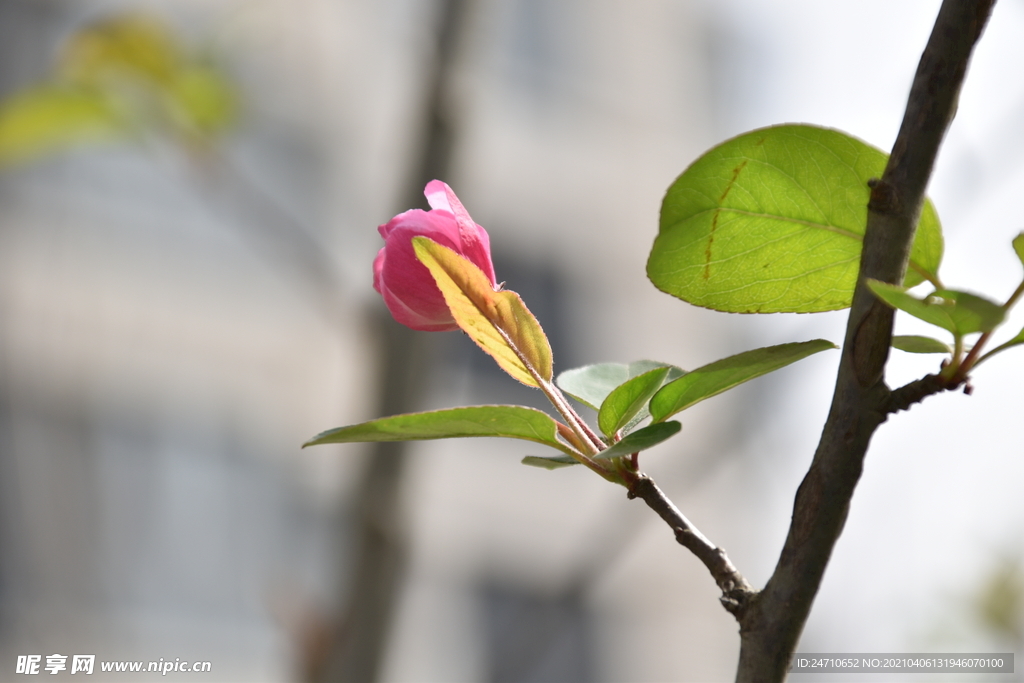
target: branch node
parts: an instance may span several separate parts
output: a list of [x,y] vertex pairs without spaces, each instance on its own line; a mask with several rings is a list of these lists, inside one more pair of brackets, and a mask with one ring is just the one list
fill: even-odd
[[893,214],[898,213],[900,202],[896,188],[891,184],[883,179],[877,178],[872,178],[867,183],[871,190],[868,206],[869,211],[885,214]]

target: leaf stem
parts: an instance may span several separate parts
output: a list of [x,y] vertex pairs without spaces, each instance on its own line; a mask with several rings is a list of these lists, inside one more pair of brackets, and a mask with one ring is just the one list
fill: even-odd
[[[991,336],[994,329],[982,334],[971,350],[957,368],[956,374],[952,376],[959,380],[964,380],[969,372],[981,361],[999,351],[1003,350],[1004,346],[998,347],[991,352],[979,358],[980,353]],[[1012,308],[1024,293],[1024,282],[1023,280],[1006,302],[1002,305],[1002,309],[1007,312]]]

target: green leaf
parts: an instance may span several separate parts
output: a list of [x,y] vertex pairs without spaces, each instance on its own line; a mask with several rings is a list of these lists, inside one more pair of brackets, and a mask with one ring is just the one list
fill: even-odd
[[719,394],[740,384],[778,369],[818,352],[839,347],[831,342],[819,339],[800,343],[790,343],[747,351],[709,364],[697,369],[666,385],[650,401],[650,411],[655,424],[703,400]]
[[986,360],[996,354],[1012,347],[1024,344],[1024,328],[1022,328],[1020,332],[1014,337],[997,347],[984,354],[977,362],[975,366],[979,365]]
[[952,354],[952,348],[947,344],[939,340],[930,337],[915,335],[892,336],[892,346],[897,349],[911,353],[924,354],[939,353]]
[[1024,232],[1022,232],[1012,240],[1012,245],[1020,261],[1024,264]]
[[651,398],[663,385],[669,373],[669,367],[660,367],[632,378],[615,388],[601,405],[598,415],[598,424],[605,436],[612,437],[644,409]]
[[607,459],[627,455],[651,448],[673,436],[681,430],[682,426],[679,422],[672,421],[668,422],[659,422],[637,430],[627,435],[607,449],[591,457],[597,459]]
[[895,309],[902,310],[917,318],[956,334],[956,327],[949,312],[950,306],[940,299],[931,298],[922,300],[908,293],[905,288],[874,280],[868,279],[867,284],[871,291],[883,301]]
[[102,95],[85,89],[46,85],[28,89],[4,102],[0,107],[0,167],[27,161],[80,143],[110,138],[122,131],[122,126],[114,110]]
[[932,295],[954,303],[951,314],[959,334],[968,334],[976,332],[990,332],[1000,325],[1005,319],[1006,311],[998,304],[986,298],[967,292],[956,290],[938,290]]
[[642,360],[628,364],[618,363],[600,363],[567,370],[559,374],[556,380],[558,387],[581,403],[597,411],[614,389],[630,379],[657,368],[669,367],[668,381],[683,375],[685,371],[675,366],[654,361]]
[[551,382],[552,377],[552,356],[549,343],[541,327],[517,293],[510,291],[495,291],[486,275],[474,264],[454,251],[424,236],[416,236],[412,241],[417,258],[428,268],[443,296],[456,323],[478,346],[495,359],[499,366],[514,378],[528,386],[539,387],[539,381]]
[[908,293],[904,288],[869,279],[867,283],[870,289],[883,301],[892,307],[960,336],[977,332],[988,332],[998,326],[1005,319],[1005,312],[1002,307],[987,299],[970,293],[956,290],[938,290],[922,300]]
[[553,470],[579,464],[576,460],[567,456],[553,456],[549,457],[543,456],[525,456],[521,462],[526,465],[543,468],[544,469]]
[[325,431],[304,444],[303,447],[323,444],[338,443],[423,440],[466,437],[503,437],[521,439],[543,444],[559,450],[571,457],[573,450],[557,438],[557,422],[548,415],[534,408],[506,405],[488,405],[398,415]]
[[[662,204],[660,226],[647,266],[648,276],[658,288],[692,304],[722,311],[748,313],[827,311],[849,307],[855,287],[870,192],[867,181],[882,174],[888,157],[882,152],[840,131],[805,125],[782,125],[750,132],[723,143],[698,158],[670,187]],[[935,281],[942,254],[942,236],[934,206],[926,201],[914,243],[906,282],[910,287],[926,279]]]

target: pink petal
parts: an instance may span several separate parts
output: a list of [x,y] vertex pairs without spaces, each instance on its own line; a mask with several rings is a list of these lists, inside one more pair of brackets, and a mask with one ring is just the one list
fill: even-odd
[[426,185],[425,194],[432,209],[447,211],[454,215],[459,232],[460,247],[456,250],[475,264],[486,274],[493,286],[497,283],[490,252],[489,237],[483,227],[475,223],[454,192],[445,182],[433,180]]

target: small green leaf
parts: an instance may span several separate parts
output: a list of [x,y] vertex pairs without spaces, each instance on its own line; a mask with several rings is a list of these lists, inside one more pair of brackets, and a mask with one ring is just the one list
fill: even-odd
[[839,347],[831,342],[821,339],[798,343],[791,343],[751,350],[717,361],[696,369],[676,380],[667,384],[651,399],[650,410],[653,420],[657,423],[703,400],[719,394],[740,384],[778,369],[818,352]]
[[657,368],[666,367],[670,369],[667,381],[683,375],[685,371],[669,364],[646,360],[641,360],[629,364],[617,363],[600,363],[567,370],[559,374],[555,381],[558,387],[581,403],[597,411],[614,389],[630,379]]
[[543,456],[525,456],[522,461],[522,464],[550,470],[560,469],[566,467],[579,464],[576,460],[568,456],[553,456],[549,457]]
[[646,407],[650,399],[663,385],[669,373],[669,367],[661,367],[644,373],[625,382],[614,389],[601,405],[598,416],[598,425],[606,436],[612,437]]
[[1022,328],[1020,332],[1014,337],[997,347],[984,354],[975,365],[978,365],[994,355],[1007,349],[1019,345],[1024,344],[1024,328]]
[[[696,160],[669,188],[662,204],[659,231],[647,264],[647,274],[657,288],[692,304],[722,311],[748,313],[828,311],[849,307],[856,282],[870,194],[868,180],[882,175],[887,159],[886,154],[840,131],[805,125],[781,125],[749,132],[720,144]],[[926,201],[913,245],[906,283],[911,286],[927,279],[935,282],[942,253],[942,235],[933,205]]]
[[1022,232],[1012,240],[1012,245],[1018,257],[1024,265],[1024,232]]
[[528,440],[555,448],[570,456],[574,453],[570,447],[557,438],[557,422],[547,414],[532,408],[507,405],[488,405],[398,415],[325,431],[304,444],[303,447],[323,444],[338,443],[423,440],[466,437],[504,437]]
[[908,293],[904,288],[873,280],[868,280],[867,285],[880,299],[892,307],[960,336],[973,333],[990,331],[999,325],[1005,317],[1005,312],[1002,307],[987,299],[970,293],[954,290],[938,290],[922,300]]
[[883,301],[895,309],[902,310],[917,318],[956,334],[956,326],[949,312],[950,306],[943,299],[919,299],[908,293],[905,288],[870,279],[866,282],[871,291]]
[[911,353],[924,354],[939,353],[952,354],[952,350],[949,345],[939,340],[930,337],[915,335],[904,335],[900,336],[893,336],[892,341],[892,346],[897,349]]
[[679,422],[670,421],[653,424],[637,430],[627,435],[607,449],[592,457],[596,459],[608,459],[628,455],[651,448],[670,438],[680,431],[682,426]]
[[549,342],[537,320],[527,308],[517,293],[510,291],[495,291],[487,277],[480,268],[454,251],[426,237],[416,236],[412,241],[417,258],[428,268],[442,294],[456,323],[480,348],[493,357],[500,367],[526,386],[540,387],[538,380],[550,382],[552,378],[552,356]]
[[1000,325],[1004,321],[1006,312],[1001,306],[986,298],[967,292],[956,290],[937,290],[933,295],[954,303],[951,316],[960,334],[968,334],[976,332],[990,332]]

